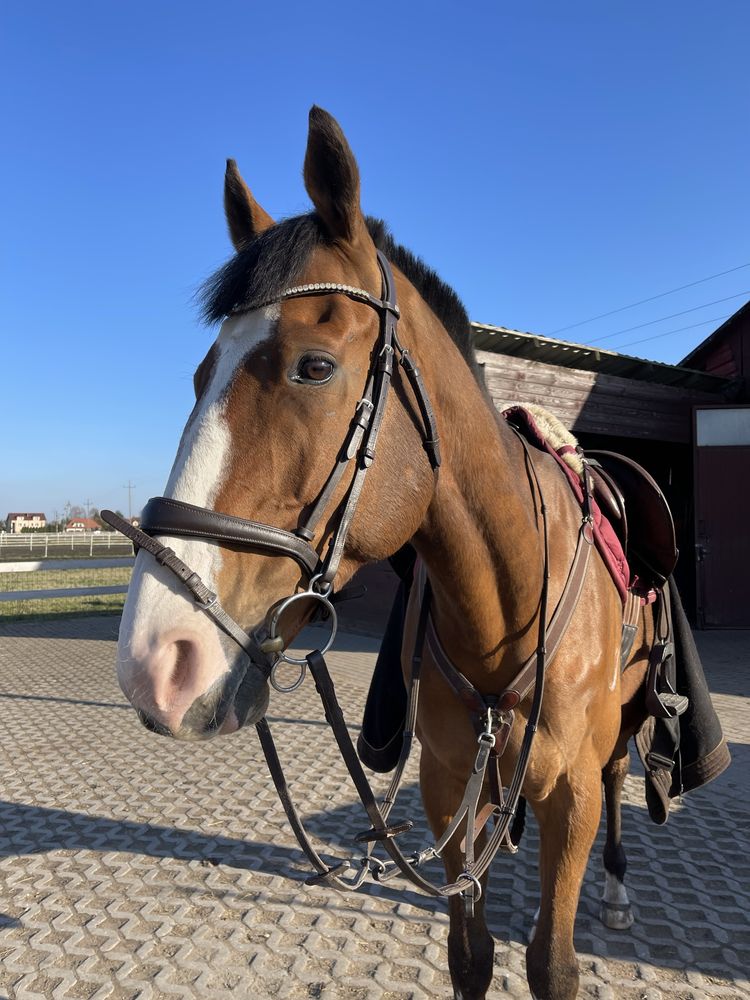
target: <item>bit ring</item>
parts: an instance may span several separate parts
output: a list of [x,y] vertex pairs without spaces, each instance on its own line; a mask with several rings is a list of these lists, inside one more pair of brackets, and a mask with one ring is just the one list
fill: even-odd
[[[269,624],[269,639],[273,639],[278,637],[277,627],[281,614],[294,603],[303,599],[313,599],[322,604],[326,611],[331,628],[331,633],[326,643],[319,651],[323,655],[332,647],[337,631],[337,615],[334,607],[326,594],[319,593],[313,590],[308,590],[288,597],[275,608]],[[306,657],[300,658],[289,655],[285,649],[278,652],[278,658],[288,663],[300,666],[306,666]],[[300,679],[295,683],[295,687],[301,683],[304,673],[303,671]]]

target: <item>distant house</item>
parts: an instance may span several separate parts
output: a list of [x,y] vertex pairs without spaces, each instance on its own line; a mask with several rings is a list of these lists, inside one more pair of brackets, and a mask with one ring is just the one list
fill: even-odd
[[130,517],[129,522],[133,527],[140,528],[141,521],[139,516],[135,516],[131,518]]
[[101,527],[94,519],[86,517],[73,517],[65,524],[64,532],[84,532],[86,531],[101,532]]
[[10,512],[7,516],[5,523],[6,530],[11,533],[20,533],[25,529],[42,529],[47,527],[47,520],[45,514],[41,513],[32,513]]

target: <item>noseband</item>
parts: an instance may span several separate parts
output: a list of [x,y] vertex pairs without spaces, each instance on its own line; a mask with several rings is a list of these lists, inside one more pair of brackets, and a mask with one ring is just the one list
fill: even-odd
[[[358,403],[334,467],[308,513],[294,531],[222,513],[166,497],[151,498],[144,508],[140,530],[111,511],[102,511],[102,519],[129,537],[137,548],[145,549],[180,579],[200,609],[206,613],[249,654],[254,663],[270,676],[272,682],[279,690],[294,690],[303,680],[307,660],[290,657],[278,628],[284,610],[305,598],[321,606],[316,610],[329,621],[331,633],[323,653],[332,645],[336,630],[334,583],[367,473],[374,461],[396,357],[412,387],[421,415],[423,444],[434,470],[440,466],[440,452],[434,414],[420,372],[396,335],[399,312],[392,270],[385,256],[377,250],[377,259],[382,278],[382,298],[378,298],[363,289],[339,283],[315,283],[291,287],[256,308],[261,308],[293,298],[339,294],[372,307],[380,316],[379,332],[363,394]],[[271,608],[264,624],[249,635],[222,607],[216,594],[170,549],[158,542],[154,536],[168,536],[201,538],[264,554],[285,556],[297,562],[307,581],[307,589],[289,596]],[[353,460],[356,466],[342,504],[342,510],[323,557],[310,544],[337,487]],[[300,665],[300,675],[292,685],[282,686],[273,674],[280,660]]]

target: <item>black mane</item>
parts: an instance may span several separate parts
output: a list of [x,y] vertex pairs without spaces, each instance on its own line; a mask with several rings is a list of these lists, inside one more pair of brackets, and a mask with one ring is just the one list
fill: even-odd
[[[328,242],[315,212],[286,219],[262,233],[249,245],[240,251],[203,284],[198,294],[202,315],[206,322],[214,324],[236,309],[251,310],[272,301],[285,289],[298,280],[314,248]],[[375,244],[413,285],[444,326],[474,374],[480,380],[474,354],[469,318],[457,294],[430,268],[418,257],[395,242],[383,220],[366,217],[368,230]]]

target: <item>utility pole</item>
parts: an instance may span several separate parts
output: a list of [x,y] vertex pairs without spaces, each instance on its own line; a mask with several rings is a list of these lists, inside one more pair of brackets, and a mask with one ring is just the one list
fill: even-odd
[[123,488],[128,490],[128,519],[132,521],[132,490],[135,489],[135,484],[132,484],[129,479],[128,482]]
[[90,498],[88,498],[85,502],[85,509],[87,519],[90,516],[91,502]]

